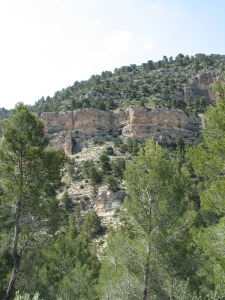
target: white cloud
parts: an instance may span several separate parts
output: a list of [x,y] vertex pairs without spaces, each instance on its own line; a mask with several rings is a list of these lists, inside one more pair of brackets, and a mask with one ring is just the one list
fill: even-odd
[[177,9],[173,11],[173,16],[176,17],[181,15],[181,10],[179,9]]
[[116,30],[111,33],[111,35],[107,38],[106,47],[107,49],[114,52],[116,54],[121,54],[126,53],[130,51],[132,46],[132,34],[128,31],[124,31]]
[[143,46],[144,50],[151,51],[154,49],[154,46],[152,41],[148,38],[143,38],[142,41],[142,48]]
[[150,6],[150,10],[154,12],[155,13],[163,14],[166,10],[162,3],[155,3]]
[[98,64],[98,68],[105,71],[105,64],[107,63],[109,69],[115,68],[115,67],[120,65],[134,49],[136,45],[132,35],[129,31],[118,30],[114,30],[107,36],[100,41],[100,40],[96,43],[92,45],[89,44],[88,50],[82,54],[85,58],[90,64],[90,65],[94,64]]
[[107,36],[104,39],[93,45],[89,45],[91,50],[88,50],[85,55],[88,60],[94,62],[104,62],[112,60],[130,52],[134,46],[132,34],[128,31],[114,30]]
[[94,20],[91,24],[91,29],[94,30],[100,27],[101,23],[102,22],[98,19]]
[[78,51],[83,49],[84,47],[84,42],[80,41],[74,41],[72,44],[72,48],[71,46],[72,50]]

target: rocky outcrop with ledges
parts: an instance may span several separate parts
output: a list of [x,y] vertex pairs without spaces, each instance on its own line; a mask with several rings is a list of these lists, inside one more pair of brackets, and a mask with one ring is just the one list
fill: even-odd
[[63,148],[68,155],[78,151],[82,144],[86,140],[92,137],[103,137],[113,133],[124,138],[129,138],[145,139],[152,138],[162,143],[167,144],[175,142],[176,138],[180,137],[188,143],[193,144],[195,143],[200,134],[200,117],[188,116],[184,111],[175,109],[171,110],[164,108],[154,108],[148,109],[144,107],[131,107],[127,109],[120,109],[115,111],[101,110],[90,108],[79,109],[72,111],[56,113],[44,113],[40,116],[43,120],[45,127],[45,131],[50,140],[50,144],[58,149]]

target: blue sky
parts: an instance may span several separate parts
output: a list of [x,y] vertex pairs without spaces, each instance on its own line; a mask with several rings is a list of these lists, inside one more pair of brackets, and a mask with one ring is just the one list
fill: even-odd
[[53,96],[55,92],[72,84],[77,80],[87,80],[92,75],[108,70],[112,71],[117,67],[133,64],[140,64],[149,60],[159,61],[164,55],[176,57],[180,52],[186,55],[193,55],[197,53],[214,54],[225,54],[225,0],[219,0],[82,0],[0,0],[0,80],[1,84],[0,97],[0,107],[13,108],[17,102],[21,101],[28,104],[32,104],[43,96]]

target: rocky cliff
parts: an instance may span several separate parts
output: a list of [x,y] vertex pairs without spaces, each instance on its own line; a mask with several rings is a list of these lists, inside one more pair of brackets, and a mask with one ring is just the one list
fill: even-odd
[[216,97],[216,94],[213,89],[213,84],[218,81],[220,80],[221,82],[222,78],[222,72],[218,71],[217,72],[203,71],[198,74],[193,78],[189,79],[189,82],[183,86],[183,88],[184,100],[189,104],[193,101],[191,100],[198,98],[203,97],[207,100],[205,101],[211,102],[215,101]]
[[200,121],[198,117],[189,116],[184,112],[180,110],[170,110],[163,108],[157,108],[147,109],[143,107],[132,107],[125,110],[121,109],[114,111],[105,110],[104,111],[91,108],[79,109],[72,111],[57,113],[44,113],[40,116],[43,120],[45,127],[46,135],[49,137],[51,145],[58,149],[63,148],[68,155],[78,152],[80,150],[87,139],[111,136],[120,136],[123,138],[134,138],[143,139],[152,138],[164,144],[169,144],[175,142],[176,138],[180,137],[190,144],[194,144],[200,133]]

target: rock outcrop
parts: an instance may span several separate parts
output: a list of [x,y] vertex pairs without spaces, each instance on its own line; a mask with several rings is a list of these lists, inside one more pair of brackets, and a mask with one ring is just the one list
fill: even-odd
[[143,139],[152,138],[162,143],[167,144],[175,142],[176,138],[180,137],[190,144],[194,144],[200,133],[200,119],[197,117],[189,116],[184,112],[180,110],[170,110],[163,108],[155,108],[149,109],[142,107],[132,107],[124,110],[122,109],[115,111],[104,111],[91,108],[79,109],[72,111],[56,113],[44,113],[40,116],[43,120],[45,127],[46,134],[50,140],[50,144],[58,149],[63,148],[68,155],[78,152],[86,140],[92,137],[104,137],[110,134],[115,133],[123,138],[134,138]]
[[125,196],[125,192],[122,190],[119,191],[114,193],[113,191],[109,190],[105,191],[100,191],[98,194],[97,199],[95,205],[95,210],[99,216],[107,216],[114,213],[117,208],[120,208],[121,204],[121,202]]
[[183,90],[184,94],[184,99],[188,104],[192,102],[192,98],[193,99],[204,97],[205,98],[207,102],[211,102],[215,101],[216,97],[216,95],[213,89],[213,84],[218,81],[222,79],[221,76],[221,72],[209,72],[211,71],[206,72],[204,71],[195,76],[195,78],[190,79],[190,82],[184,86]]

